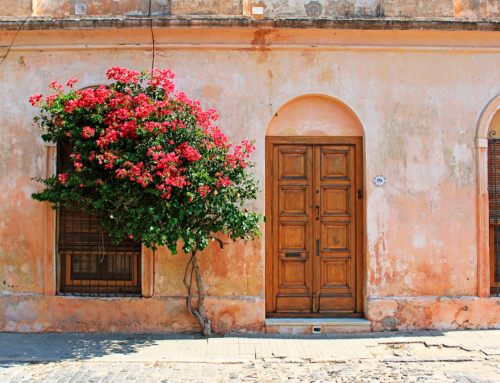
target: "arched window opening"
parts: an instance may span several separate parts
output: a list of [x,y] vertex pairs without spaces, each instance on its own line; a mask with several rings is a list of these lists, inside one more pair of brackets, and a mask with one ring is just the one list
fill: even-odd
[[500,110],[493,117],[490,124],[488,134],[488,188],[489,210],[489,237],[490,269],[490,288],[492,296],[500,296]]
[[[58,278],[59,294],[66,295],[89,296],[141,296],[141,243],[128,238],[116,245],[112,243],[109,235],[105,232],[97,233],[98,217],[89,214],[81,210],[75,211],[61,206],[59,211],[57,248],[58,260]],[[63,173],[72,167],[72,162],[70,157],[73,152],[73,147],[71,143],[57,145],[57,174]]]

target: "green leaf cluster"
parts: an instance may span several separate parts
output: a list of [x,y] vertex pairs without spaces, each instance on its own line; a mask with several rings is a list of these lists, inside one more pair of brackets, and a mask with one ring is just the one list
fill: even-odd
[[[258,183],[251,171],[255,164],[247,160],[227,162],[235,149],[221,143],[206,117],[215,118],[213,113],[205,112],[182,94],[174,94],[164,87],[147,84],[154,78],[154,73],[143,72],[137,76],[138,83],[117,81],[106,87],[110,94],[100,98],[95,95],[104,87],[87,90],[99,102],[81,103],[84,91],[71,90],[67,93],[60,91],[37,103],[41,114],[34,119],[43,131],[42,140],[56,142],[59,147],[72,147],[81,167],[73,166],[68,170],[52,177],[37,180],[45,185],[45,190],[31,195],[35,200],[52,202],[55,209],[61,206],[75,210],[80,209],[100,217],[99,230],[106,230],[116,244],[129,236],[153,249],[165,245],[175,254],[178,242],[182,239],[184,252],[205,249],[213,236],[222,232],[233,240],[251,240],[261,235],[258,229],[263,216],[244,208],[246,201],[257,199]],[[164,190],[158,188],[165,180],[154,170],[158,163],[149,152],[151,148],[158,147],[165,153],[174,153],[179,146],[185,143],[197,150],[201,158],[195,162],[181,156],[176,167],[187,183],[181,187],[172,186],[168,198]],[[126,177],[117,177],[117,170],[130,168],[125,163],[140,164],[152,175],[145,185]],[[138,116],[137,109],[144,106],[144,102],[135,101],[138,95],[146,96],[151,109],[145,116]],[[98,141],[111,131],[119,132],[117,139],[104,147]],[[157,127],[151,129],[151,123],[167,123],[177,127],[162,130]],[[126,117],[110,122],[110,116],[115,115],[121,107]],[[126,129],[131,122],[135,127],[135,134],[128,134]],[[85,136],[85,127],[90,127],[94,132],[90,138]],[[210,190],[204,197],[199,190],[202,185]],[[231,182],[225,187],[219,181],[221,176]],[[127,102],[113,102],[130,95]],[[66,173],[67,181],[59,180],[62,173]],[[109,153],[117,158],[107,159]]]

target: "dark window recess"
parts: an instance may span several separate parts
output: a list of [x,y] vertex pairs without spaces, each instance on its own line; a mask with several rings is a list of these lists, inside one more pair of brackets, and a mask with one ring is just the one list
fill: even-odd
[[500,139],[489,138],[488,143],[488,184],[489,206],[489,219],[490,223],[489,227],[490,259],[490,268],[491,294],[495,296],[500,296]]
[[[60,294],[67,295],[98,296],[141,296],[141,275],[140,271],[141,259],[141,244],[128,238],[117,245],[113,244],[109,236],[106,232],[97,233],[98,218],[81,210],[75,211],[61,206],[59,213],[59,233],[58,242]],[[58,172],[63,173],[73,166],[70,157],[72,150],[71,145],[58,145]]]

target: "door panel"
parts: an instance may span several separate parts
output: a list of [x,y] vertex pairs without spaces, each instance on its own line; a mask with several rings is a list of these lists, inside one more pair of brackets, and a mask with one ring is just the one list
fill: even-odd
[[361,245],[357,243],[362,240],[361,226],[357,220],[361,204],[357,196],[362,180],[361,139],[339,139],[342,144],[323,145],[320,139],[304,145],[289,143],[271,144],[266,151],[273,157],[265,177],[271,189],[269,201],[271,228],[266,246],[266,268],[272,267],[266,277],[266,309],[268,315],[323,316],[359,316],[362,308],[361,286],[362,266]]
[[322,259],[322,288],[348,288],[350,285],[350,280],[348,271],[350,268],[350,258],[345,258],[343,259]]
[[321,235],[320,245],[321,243],[320,252],[350,252],[351,239],[350,241],[351,232],[349,223],[339,222],[321,222]]
[[280,258],[280,288],[303,289],[307,289],[308,283],[308,270],[307,259],[304,258],[296,259]]
[[295,251],[302,252],[307,252],[308,246],[308,229],[309,225],[305,222],[280,222],[279,225],[279,233],[278,231],[280,245],[278,250],[281,252],[291,252]]
[[279,180],[291,179],[296,180],[308,180],[308,148],[306,147],[299,148],[295,149],[283,149],[279,151]]
[[342,296],[338,294],[330,296],[323,294],[320,298],[320,305],[323,309],[319,311],[327,313],[330,312],[335,313],[339,312],[346,313],[352,313],[352,296],[350,295]]
[[292,296],[278,296],[276,299],[277,303],[277,307],[276,312],[279,313],[310,313],[310,299],[309,295],[296,295]]
[[347,179],[349,178],[349,149],[345,150],[341,150],[345,147],[341,147],[334,149],[328,149],[328,147],[322,146],[320,151],[321,181]]
[[322,186],[321,189],[322,215],[341,216],[349,216],[350,212],[350,186]]
[[320,245],[319,258],[316,263],[315,268],[316,275],[320,276],[316,285],[316,292],[319,300],[318,307],[319,312],[342,311],[355,312],[355,298],[353,292],[355,285],[355,223],[355,210],[352,205],[355,198],[352,180],[354,180],[355,164],[354,146],[329,146],[317,145],[314,149],[315,153],[316,165],[315,187],[321,193],[316,193],[316,203],[322,207],[320,216],[316,223],[316,237],[320,239]]
[[308,214],[307,208],[308,194],[308,186],[279,186],[279,194],[280,216],[286,215],[301,216],[307,216]]
[[274,263],[275,267],[273,274],[273,288],[276,301],[276,312],[296,312],[311,313],[311,305],[313,273],[311,258],[311,247],[310,240],[312,233],[311,217],[312,185],[312,168],[313,152],[312,147],[305,145],[276,145],[273,150],[273,168],[278,170],[277,176],[273,183],[273,187],[277,194],[278,199],[273,216],[273,227],[277,228],[277,236],[273,242]]

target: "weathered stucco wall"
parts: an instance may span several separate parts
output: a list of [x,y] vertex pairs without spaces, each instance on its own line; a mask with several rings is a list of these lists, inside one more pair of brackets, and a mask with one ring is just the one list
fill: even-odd
[[176,0],[172,0],[172,14],[177,15],[243,15],[243,7],[242,0],[194,0],[190,1]]
[[[320,16],[335,17],[375,17],[381,15],[381,0],[328,0],[319,2],[322,6],[322,12]],[[297,0],[275,0],[255,1],[247,0],[250,6],[254,5],[256,6],[260,5],[264,6],[264,14],[268,17],[295,16],[307,16],[305,5],[311,1]],[[251,16],[251,11],[247,13]]]
[[0,3],[0,16],[26,16],[31,13],[32,5],[32,0],[22,0],[12,1],[2,0]]
[[149,0],[55,0],[32,0],[35,2],[34,11],[34,15],[39,16],[49,16],[55,18],[68,17],[66,16],[75,15],[75,11],[74,6],[78,4],[82,4],[86,5],[86,15],[90,16],[105,15],[142,16],[147,16],[151,11],[151,15],[169,15],[171,7],[170,0],[151,0],[151,9]]
[[[197,323],[185,308],[185,300],[178,297],[167,297],[115,299],[80,298],[49,296],[12,296],[0,298],[0,322],[2,331],[27,332],[116,332],[120,331],[135,332],[180,332],[195,331],[199,328]],[[218,318],[213,323],[212,329],[217,332],[239,331],[244,332],[252,331],[259,332],[263,331],[264,300],[255,298],[241,299],[228,298],[222,299],[208,297],[206,301],[207,315],[212,318]]]
[[455,0],[454,8],[456,17],[462,17],[474,19],[481,19],[496,18],[500,17],[500,3],[496,0]]
[[[85,4],[87,8],[87,16],[119,15],[126,16],[146,16],[150,13],[155,16],[166,15],[240,15],[252,16],[252,6],[264,6],[264,15],[255,17],[309,17],[305,7],[310,0],[152,0],[150,9],[150,0],[0,0],[0,16],[26,16],[34,9],[33,15],[57,18],[67,17],[75,14],[74,9],[75,4]],[[420,17],[443,18],[494,19],[500,17],[500,6],[498,0],[340,0],[318,0],[322,7],[322,11],[319,17],[347,17],[351,18],[355,17],[405,17],[413,18]]]
[[473,297],[468,297],[451,299],[446,297],[421,297],[419,298],[405,298],[401,299],[389,298],[376,298],[370,299],[366,316],[371,322],[373,331],[430,329],[444,330],[448,329],[495,328],[500,328],[500,299],[484,299]]
[[[498,299],[475,299],[477,284],[476,165],[474,148],[477,121],[483,109],[500,91],[498,38],[495,33],[470,32],[289,30],[163,29],[157,31],[156,67],[173,69],[178,87],[207,108],[214,107],[220,112],[219,126],[235,141],[257,138],[256,175],[264,188],[265,136],[274,114],[290,100],[312,93],[340,100],[354,112],[363,127],[365,143],[366,259],[366,313],[376,330],[398,328],[443,328],[499,326]],[[181,331],[192,329],[194,323],[185,310],[181,277],[188,256],[181,254],[173,256],[163,249],[157,253],[154,299],[108,299],[43,297],[43,205],[30,199],[30,194],[41,187],[29,179],[45,175],[47,157],[38,129],[30,122],[36,111],[27,102],[32,93],[48,93],[48,85],[53,79],[65,84],[69,77],[79,77],[79,87],[105,83],[105,71],[115,64],[138,70],[151,67],[151,49],[134,45],[124,46],[117,43],[148,42],[149,30],[83,31],[23,31],[0,70],[2,94],[9,95],[0,106],[0,320],[0,329],[10,331]],[[235,243],[222,250],[212,245],[204,254],[201,262],[209,296],[207,303],[216,330],[261,331],[264,323],[264,239],[248,244]],[[376,187],[371,180],[380,173],[388,179],[384,187]],[[263,191],[251,208],[264,213]],[[94,46],[106,43],[105,49]]]
[[392,16],[396,17],[400,16],[407,17],[454,17],[454,0],[407,0],[403,1],[397,0],[385,0],[383,3],[383,12],[385,16]]

